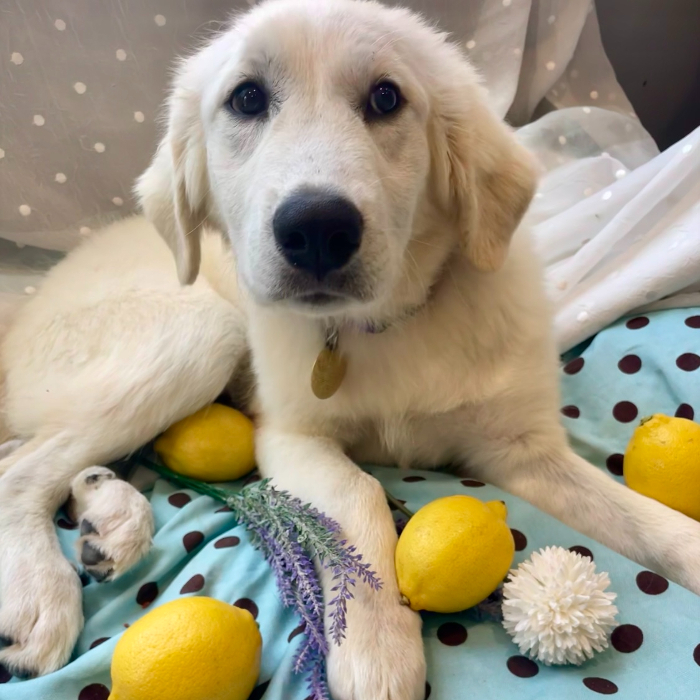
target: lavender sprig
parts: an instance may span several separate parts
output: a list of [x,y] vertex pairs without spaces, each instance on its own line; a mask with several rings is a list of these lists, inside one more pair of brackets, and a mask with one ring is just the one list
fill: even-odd
[[324,615],[323,596],[312,560],[300,545],[294,526],[289,526],[290,521],[273,506],[265,503],[266,486],[251,488],[247,498],[243,500],[235,496],[228,499],[229,507],[235,509],[243,524],[250,530],[254,528],[260,532],[259,543],[262,550],[278,553],[276,557],[267,557],[278,581],[283,578],[292,591],[291,606],[295,608],[305,624],[306,645],[301,647],[295,659],[294,668],[297,673],[306,670],[304,658],[320,655],[324,657],[329,653],[324,632]]
[[[327,685],[325,678],[325,660],[328,650],[324,632],[322,594],[313,563],[301,548],[295,551],[293,563],[289,556],[285,556],[285,545],[274,539],[264,527],[246,525],[254,545],[261,549],[273,571],[279,588],[282,594],[281,599],[284,607],[292,607],[303,621],[305,630],[304,640],[294,658],[294,672],[308,674],[308,684],[311,697],[315,700],[329,700]],[[309,606],[309,598],[314,602]]]
[[307,674],[311,700],[330,700],[325,665],[328,647],[324,630],[324,607],[322,590],[313,559],[331,571],[335,596],[329,603],[329,635],[338,646],[344,638],[347,625],[347,604],[353,597],[352,590],[358,579],[374,590],[380,590],[382,583],[354,547],[340,539],[340,526],[334,520],[284,491],[278,491],[265,481],[247,486],[237,493],[177,474],[139,453],[132,459],[178,485],[226,503],[235,517],[248,531],[254,546],[260,550],[274,573],[283,606],[292,608],[304,623],[304,640],[294,659],[294,672]]
[[331,609],[329,613],[330,624],[329,635],[338,646],[345,637],[347,603],[353,596],[351,590],[358,579],[378,591],[383,585],[368,563],[362,562],[362,558],[353,546],[348,546],[346,540],[339,540],[340,526],[333,520],[316,509],[285,492],[278,491],[272,487],[258,489],[256,496],[260,497],[258,513],[268,517],[277,537],[286,538],[288,529],[288,523],[293,522],[297,535],[297,543],[306,547],[320,562],[324,568],[331,570],[335,584],[331,591],[337,594],[328,604]]

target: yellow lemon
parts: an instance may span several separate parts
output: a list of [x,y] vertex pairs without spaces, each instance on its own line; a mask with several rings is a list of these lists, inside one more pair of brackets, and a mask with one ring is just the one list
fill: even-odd
[[252,421],[238,411],[220,404],[212,404],[169,427],[157,440],[154,447],[166,466],[176,473],[208,482],[220,482],[238,479],[252,470],[255,465],[254,428]]
[[458,495],[438,499],[421,508],[408,522],[398,542],[395,559],[399,588],[413,610],[425,610],[442,613],[454,613],[476,605],[490,595],[504,579],[512,563],[515,547],[512,534],[506,522],[507,510],[500,500],[486,503],[470,496]]
[[250,612],[211,598],[191,597],[176,600],[154,609],[130,627],[116,645],[111,666],[112,690],[108,700],[247,700],[259,676],[262,639],[256,623]]
[[626,484],[637,492],[654,499],[695,519],[700,521],[700,425],[686,419],[657,414],[643,420],[636,429],[628,445],[624,456],[623,471]]

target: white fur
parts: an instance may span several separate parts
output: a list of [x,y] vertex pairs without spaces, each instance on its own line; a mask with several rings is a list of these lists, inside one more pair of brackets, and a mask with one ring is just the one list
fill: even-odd
[[[179,284],[168,248],[144,221],[131,220],[105,230],[52,270],[5,337],[1,350],[6,377],[5,414],[11,429],[26,441],[0,460],[0,633],[15,643],[0,652],[0,662],[13,670],[33,674],[53,671],[67,662],[82,625],[80,579],[59,551],[51,515],[70,496],[73,479],[91,465],[108,462],[132,452],[174,422],[216,398],[231,377],[236,362],[245,349],[244,316],[203,281],[183,289]],[[124,492],[121,503],[100,503],[101,498],[78,499],[78,505],[95,525],[116,576],[146,551],[150,542],[149,522],[138,505],[140,494]],[[132,525],[123,522],[129,508],[141,515]]]
[[[88,573],[100,581],[115,579],[136,564],[149,551],[154,531],[153,515],[148,500],[127,482],[115,479],[115,473],[105,467],[95,466],[84,470],[74,478],[71,487],[70,515],[80,526],[80,536],[76,542],[77,556],[82,559]],[[97,562],[86,561],[85,549],[86,545],[99,555]]]
[[[624,554],[700,593],[700,524],[624,488],[571,452],[559,422],[558,365],[539,265],[531,251],[528,231],[517,226],[536,185],[528,156],[490,110],[472,71],[455,48],[407,11],[347,0],[274,0],[260,5],[180,67],[170,101],[167,135],[137,189],[152,225],[135,218],[109,228],[58,265],[11,329],[3,347],[9,424],[27,442],[0,463],[0,600],[0,634],[13,633],[16,642],[0,658],[43,674],[65,662],[80,627],[79,597],[69,581],[43,588],[39,569],[47,561],[60,569],[62,560],[51,534],[50,514],[67,497],[71,480],[86,467],[123,455],[220,393],[250,348],[257,382],[258,460],[263,475],[334,517],[385,582],[380,594],[361,589],[348,610],[348,640],[331,650],[328,673],[335,700],[421,700],[424,693],[425,668],[418,616],[401,605],[393,567],[394,526],[379,483],[354,465],[360,460],[424,467],[453,462],[466,474],[494,483]],[[333,281],[346,298],[331,309],[302,306],[288,284],[296,272],[285,265],[271,240],[270,220],[276,206],[295,188],[310,184],[339,189],[360,208],[367,223],[361,249],[352,263],[354,278]],[[326,402],[315,399],[310,388],[310,370],[323,342],[323,325],[330,320],[340,326],[340,348],[348,360],[348,374],[339,392]],[[278,104],[268,120],[243,124],[222,107],[229,91],[255,69],[278,87]],[[355,105],[377,80],[389,75],[408,97],[406,107],[390,121],[365,124]],[[367,334],[360,325],[367,320],[395,322],[384,333]],[[174,264],[156,229],[174,252],[179,278],[192,286],[179,288]],[[37,608],[46,611],[42,628],[34,624]]]

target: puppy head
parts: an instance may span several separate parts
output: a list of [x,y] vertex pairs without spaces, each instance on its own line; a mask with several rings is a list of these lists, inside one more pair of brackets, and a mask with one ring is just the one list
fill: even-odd
[[152,164],[136,185],[145,212],[174,250],[181,282],[192,283],[199,269],[199,232],[205,222],[223,230],[232,242],[242,283],[258,303],[283,303],[312,315],[335,314],[385,302],[416,261],[408,247],[428,209],[441,211],[444,235],[459,243],[474,266],[481,271],[496,271],[506,258],[509,240],[533,194],[534,177],[528,156],[490,109],[473,70],[455,47],[411,12],[353,0],[269,0],[238,19],[229,30],[180,65],[170,99],[167,133]]

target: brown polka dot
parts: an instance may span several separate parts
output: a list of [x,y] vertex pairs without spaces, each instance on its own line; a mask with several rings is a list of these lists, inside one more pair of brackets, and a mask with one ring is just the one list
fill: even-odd
[[639,371],[643,365],[640,357],[631,353],[622,358],[618,363],[619,370],[626,374],[633,374]]
[[520,531],[516,529],[511,528],[511,532],[514,540],[515,546],[515,551],[524,551],[527,546],[527,539],[525,535]]
[[530,678],[535,676],[539,673],[539,668],[535,662],[524,656],[517,656],[517,655],[509,658],[507,662],[507,669],[514,675],[521,678]]
[[659,575],[650,571],[641,571],[636,578],[636,582],[639,589],[644,593],[650,595],[658,595],[663,593],[669,588],[669,583],[666,579]]
[[142,585],[137,593],[136,602],[143,608],[148,607],[157,597],[159,593],[157,583],[153,582],[149,582]]
[[460,481],[462,485],[469,488],[477,488],[484,487],[485,483],[477,480],[471,479],[464,479]]
[[580,409],[576,406],[572,405],[568,405],[561,408],[561,413],[565,416],[569,418],[576,419],[580,417]]
[[643,328],[647,326],[650,322],[648,318],[644,316],[641,316],[630,319],[626,322],[626,326],[628,329],[635,330]]
[[110,639],[109,637],[105,637],[97,639],[91,643],[89,649],[93,649],[97,647]]
[[425,696],[424,700],[428,700],[430,697],[432,690],[430,685],[429,682],[426,682],[425,687]]
[[240,538],[236,536],[227,536],[229,537],[224,537],[216,541],[214,545],[215,548],[218,549],[234,547],[240,544]]
[[700,644],[698,644],[695,648],[693,654],[693,658],[695,662],[699,667],[700,665]]
[[0,663],[0,685],[8,682],[11,680],[12,676],[6,668]]
[[424,478],[426,477],[418,476],[408,476],[403,478],[403,481],[407,483],[415,483],[427,480]]
[[168,502],[174,507],[181,508],[188,504],[191,500],[191,497],[185,493],[180,492],[173,494],[168,498]]
[[228,513],[232,512],[229,506],[224,506],[214,511],[217,513]]
[[607,695],[617,694],[618,690],[618,687],[610,681],[606,679],[594,677],[583,678],[583,683],[588,689],[600,694]]
[[619,453],[615,453],[607,457],[606,462],[606,466],[609,472],[614,475],[619,476],[623,476],[624,459],[624,455]]
[[573,546],[569,548],[569,552],[570,551],[580,554],[582,556],[590,558],[592,560],[594,560],[594,556],[590,549],[584,546]]
[[255,472],[254,472],[244,481],[244,485],[248,485],[262,480],[262,478],[259,473]]
[[564,366],[563,370],[566,374],[573,375],[578,373],[583,367],[585,363],[584,358],[580,357],[574,359],[569,362]]
[[183,544],[185,549],[187,553],[191,553],[195,549],[203,542],[205,537],[203,533],[199,531],[193,531],[186,534],[183,538]]
[[107,700],[110,694],[110,692],[108,688],[101,684],[92,684],[87,686],[81,690],[78,696],[78,700]]
[[257,619],[259,612],[258,605],[252,600],[247,598],[243,598],[236,601],[233,605],[242,609],[249,611],[253,617],[253,618]]
[[634,421],[638,415],[638,409],[634,403],[627,401],[621,401],[615,405],[612,412],[615,419],[620,422],[627,423]]
[[247,700],[261,700],[264,696],[270,684],[269,680],[255,687]]
[[624,624],[619,626],[612,632],[611,639],[612,646],[618,651],[622,653],[630,653],[636,651],[642,646],[643,640],[643,633],[641,629],[635,625],[631,624]]
[[180,594],[184,594],[195,593],[200,591],[204,588],[205,582],[205,578],[200,574],[196,574],[187,581],[180,590]]
[[697,370],[700,366],[700,356],[694,353],[685,353],[676,358],[676,364],[678,368],[684,371],[688,371],[688,372]]
[[305,632],[305,623],[302,623],[291,632],[288,637],[288,642],[290,642],[295,638]]
[[695,315],[685,319],[685,324],[689,327],[695,329],[700,329],[700,315]]
[[675,417],[684,418],[688,420],[694,420],[694,408],[690,405],[685,403],[681,403],[678,407],[675,413]]
[[467,630],[462,624],[453,622],[441,624],[437,631],[437,636],[440,642],[448,646],[458,646],[462,644],[467,640],[468,634]]
[[78,524],[69,520],[65,518],[59,518],[56,524],[60,528],[66,530],[75,530],[78,528]]

